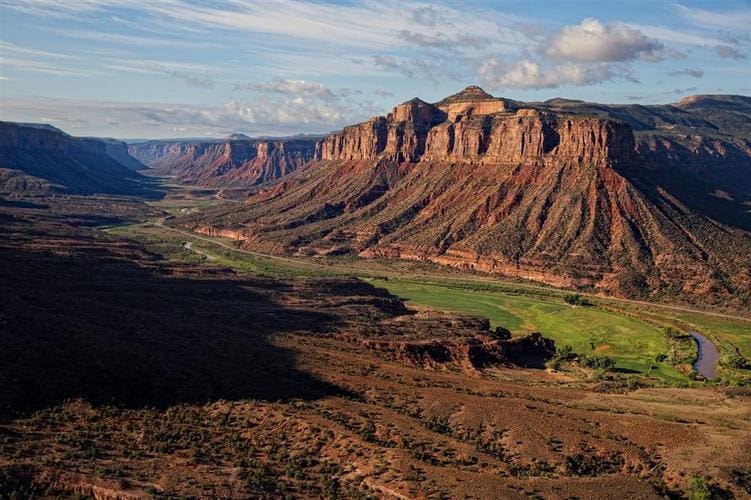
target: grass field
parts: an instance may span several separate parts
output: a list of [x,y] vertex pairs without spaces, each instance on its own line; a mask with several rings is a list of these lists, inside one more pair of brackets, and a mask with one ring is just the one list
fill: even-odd
[[488,318],[493,326],[503,326],[509,329],[516,335],[537,331],[554,340],[559,346],[570,345],[576,353],[605,355],[613,358],[618,369],[652,375],[668,381],[686,380],[685,376],[668,364],[654,362],[656,354],[667,354],[669,347],[667,339],[660,328],[645,322],[592,307],[572,306],[566,303],[515,295],[463,289],[391,278],[387,280],[367,280],[376,286],[382,287],[414,304],[433,307],[443,310],[481,315]]

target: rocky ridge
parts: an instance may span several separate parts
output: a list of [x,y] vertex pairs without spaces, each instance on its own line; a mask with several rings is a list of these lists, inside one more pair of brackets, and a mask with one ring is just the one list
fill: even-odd
[[263,139],[252,139],[243,134],[233,134],[222,140],[200,141],[150,141],[129,145],[129,153],[151,167],[153,173],[173,177],[180,182],[199,185],[231,187],[250,187],[285,176],[312,159],[314,155],[317,138]]

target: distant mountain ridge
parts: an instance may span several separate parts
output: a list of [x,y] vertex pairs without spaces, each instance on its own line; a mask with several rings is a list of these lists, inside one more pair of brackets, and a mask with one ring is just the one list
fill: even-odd
[[632,297],[678,296],[751,304],[751,109],[743,96],[698,96],[665,106],[605,105],[558,99],[544,103],[526,103],[491,96],[475,86],[432,105],[416,98],[396,106],[390,114],[333,133],[318,143],[314,159],[274,187],[250,197],[243,205],[220,207],[185,220],[191,229],[237,238],[247,247],[275,253],[320,254],[356,253],[362,256],[427,260],[442,264],[537,280],[563,286],[592,287]]
[[146,167],[128,154],[127,146],[124,142],[113,139],[103,139],[83,137],[74,137],[52,126],[44,124],[25,124],[9,122],[0,122],[0,193],[41,193],[56,191],[84,194],[100,193],[121,194],[142,194],[144,189],[140,182],[141,176],[136,172]]
[[223,139],[162,141],[156,140],[128,145],[129,153],[151,167],[153,173],[172,177],[183,183],[210,186],[235,187],[250,187],[283,177],[313,159],[319,137],[296,137],[276,139],[251,138],[244,134],[233,134]]

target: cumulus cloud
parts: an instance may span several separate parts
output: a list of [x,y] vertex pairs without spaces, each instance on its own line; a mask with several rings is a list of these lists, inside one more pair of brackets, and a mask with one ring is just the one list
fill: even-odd
[[553,88],[563,86],[578,86],[595,84],[616,78],[626,79],[632,81],[636,81],[631,71],[627,67],[602,64],[587,65],[571,63],[560,64],[549,67],[543,67],[536,62],[526,59],[510,63],[497,59],[491,59],[482,63],[478,68],[478,74],[482,84],[492,88],[510,88],[533,89]]
[[731,46],[727,45],[718,45],[714,47],[715,53],[723,58],[739,60],[745,59],[748,57],[735,48]]
[[651,61],[657,61],[664,57],[664,45],[656,40],[648,37],[640,31],[621,23],[614,23],[606,25],[596,19],[587,18],[577,25],[567,26],[550,38],[547,43],[546,54],[556,59],[583,62],[621,62],[639,59]]
[[703,77],[704,73],[701,69],[697,68],[685,68],[685,69],[674,71],[669,73],[670,76],[690,76],[695,78],[699,78]]
[[493,88],[543,89],[564,86],[589,86],[616,79],[638,82],[629,63],[634,61],[657,62],[667,57],[675,59],[686,57],[683,53],[647,35],[638,28],[618,22],[607,24],[593,18],[585,18],[579,24],[566,26],[549,36],[536,35],[529,38],[530,47],[525,56],[515,60],[504,57],[492,57],[481,60],[477,66],[477,74],[483,84]]

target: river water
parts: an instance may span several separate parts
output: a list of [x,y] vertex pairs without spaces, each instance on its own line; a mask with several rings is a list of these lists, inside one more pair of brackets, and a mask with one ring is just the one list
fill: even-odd
[[696,342],[698,347],[698,353],[697,358],[693,364],[693,370],[708,379],[714,378],[716,373],[716,365],[720,357],[720,353],[712,342],[705,336],[697,332],[687,332],[692,336]]

